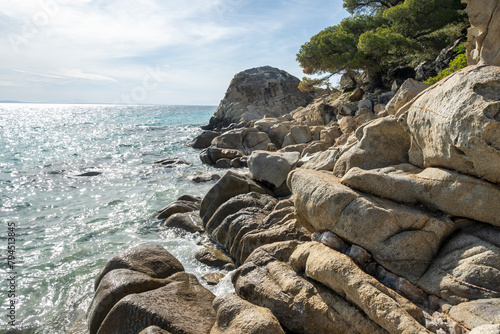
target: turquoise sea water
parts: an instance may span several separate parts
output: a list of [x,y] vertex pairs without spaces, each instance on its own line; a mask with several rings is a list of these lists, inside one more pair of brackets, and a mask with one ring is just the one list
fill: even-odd
[[[180,259],[188,271],[200,275],[213,270],[197,263],[195,257],[197,235],[159,228],[154,213],[183,194],[202,196],[214,183],[194,184],[188,178],[195,174],[219,172],[200,163],[197,151],[186,146],[185,142],[199,132],[199,125],[207,123],[214,110],[214,106],[136,106],[0,104],[0,255],[2,259],[0,295],[0,332],[19,333],[87,333],[85,314],[91,301],[93,290],[93,279],[112,256],[133,246],[145,243],[159,243]],[[11,271],[16,272],[15,328],[7,324],[10,301],[8,280]],[[165,168],[152,164],[158,159],[179,157],[194,164],[188,167]],[[7,266],[8,227],[15,226],[15,257],[13,270]],[[76,175],[94,171],[101,172],[99,176],[85,177]]]

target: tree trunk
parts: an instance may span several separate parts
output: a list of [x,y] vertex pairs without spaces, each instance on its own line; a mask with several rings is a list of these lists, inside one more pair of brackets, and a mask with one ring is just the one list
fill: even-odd
[[383,87],[382,72],[378,71],[376,72],[368,71],[369,91],[372,91],[378,88],[379,88]]

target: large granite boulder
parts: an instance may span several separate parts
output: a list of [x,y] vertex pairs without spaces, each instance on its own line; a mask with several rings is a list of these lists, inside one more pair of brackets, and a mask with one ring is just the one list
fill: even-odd
[[416,96],[424,90],[428,88],[429,86],[425,84],[414,79],[407,79],[400,87],[395,95],[389,102],[386,106],[386,110],[387,114],[392,115],[396,113],[399,109]]
[[500,0],[463,0],[467,5],[466,9],[471,25],[468,31],[469,43],[467,47],[469,64],[482,64],[500,66],[500,47],[498,42],[500,38]]
[[423,275],[439,251],[441,243],[457,229],[458,225],[445,216],[439,216],[414,207],[403,205],[392,201],[355,191],[341,184],[339,179],[332,175],[317,171],[297,169],[290,174],[287,183],[293,194],[297,220],[313,232],[331,231],[350,243],[358,245],[368,250],[377,262],[396,274],[414,282]]
[[398,112],[401,122],[405,124],[411,136],[411,146],[409,157],[411,163],[420,167],[443,167],[479,177],[496,183],[500,183],[500,112],[500,67],[488,66],[470,66],[453,74],[428,89],[411,103],[408,104]]
[[285,182],[290,171],[295,168],[300,157],[299,152],[294,152],[282,153],[276,152],[254,151],[248,160],[248,165],[252,178],[254,179],[266,181],[277,187],[281,186]]
[[307,104],[310,100],[311,94],[300,92],[298,88],[300,80],[286,72],[269,66],[265,66],[246,70],[235,75],[231,82],[223,100],[222,100],[210,121],[210,128],[217,128],[241,121],[246,121],[263,118],[267,114],[277,117],[288,113],[299,107]]
[[496,324],[497,330],[500,329],[500,298],[492,298],[490,299],[486,299],[463,303],[453,307],[450,311],[450,315],[455,319],[466,325],[469,328],[475,328],[489,325],[493,329]]
[[112,258],[102,270],[95,280],[94,288],[97,290],[102,278],[110,271],[118,269],[128,269],[142,273],[154,278],[166,278],[178,272],[184,271],[184,268],[180,262],[171,254],[161,246],[152,244],[147,244],[134,247]]
[[252,192],[264,194],[273,195],[272,191],[258,184],[250,178],[232,171],[228,171],[207,193],[201,202],[200,215],[205,225],[208,222],[219,206],[235,196]]
[[[290,264],[290,258],[293,253],[296,258],[303,258],[295,252],[299,244],[296,240],[263,246],[255,250],[241,267],[233,274],[232,278],[237,294],[244,299],[256,305],[270,309],[286,330],[292,333],[317,334],[319,333],[380,334],[388,332],[367,315],[363,310],[328,287],[304,276],[304,269]],[[411,322],[408,318],[408,324],[414,326],[404,333],[418,333],[422,327],[415,321]],[[387,307],[383,307],[380,316],[385,317],[390,314]],[[339,268],[339,274],[343,273],[343,268]],[[348,274],[358,274],[350,271]],[[302,270],[298,273],[295,268]],[[404,316],[410,317],[408,313]],[[425,328],[422,332],[426,333]],[[354,276],[352,280],[358,277]]]
[[365,123],[356,130],[356,136],[357,142],[346,152],[339,157],[334,168],[334,174],[340,177],[352,168],[357,167],[364,169],[369,169],[389,166],[404,163],[408,161],[408,151],[410,147],[410,138],[408,134],[398,122],[391,116]]
[[269,195],[255,192],[251,192],[247,193],[242,193],[231,198],[219,206],[205,225],[207,232],[210,233],[218,226],[219,226],[226,217],[244,209],[254,207],[264,209],[267,211],[271,212],[272,208],[277,204],[278,200]]
[[421,288],[455,305],[460,303],[478,299],[500,298],[500,229],[489,225],[476,223],[462,230],[444,243],[439,253],[426,272],[417,283]]
[[353,168],[341,179],[343,184],[362,191],[399,202],[413,204],[421,204],[430,209],[442,211],[452,216],[465,217],[492,224],[500,227],[500,186],[491,183],[477,178],[442,168],[427,168],[423,170],[410,164],[403,164],[379,169],[364,170],[359,168]]
[[215,323],[215,313],[212,307],[212,303],[215,297],[212,293],[201,285],[194,275],[183,272],[172,275],[169,279],[169,283],[164,286],[154,290],[129,295],[121,299],[110,311],[102,323],[97,333],[102,334],[118,333],[123,334],[136,334],[151,326],[156,326],[173,333],[198,334],[204,333],[208,334]]
[[87,316],[87,320],[89,327],[90,334],[96,334],[101,324],[109,312],[118,301],[130,294],[140,293],[156,289],[170,283],[169,279],[155,279],[145,274],[127,269],[117,269],[109,272],[103,277],[95,294]]
[[290,257],[290,263],[297,272],[303,272],[308,277],[325,285],[333,291],[361,309],[374,321],[389,333],[431,333],[420,324],[423,319],[423,313],[421,309],[361,270],[351,258],[320,243],[312,242],[297,246],[297,247]]
[[271,141],[267,133],[261,132],[256,128],[241,128],[228,131],[219,136],[212,141],[212,146],[223,149],[231,149],[238,150],[246,154],[250,154],[252,152],[256,150],[265,150],[267,146]]
[[233,294],[227,293],[218,296],[214,299],[213,306],[216,312],[216,323],[209,334],[239,334],[243,333],[248,334],[285,334],[276,318],[269,309],[257,306],[250,303]]
[[211,144],[214,138],[215,138],[221,135],[221,133],[219,132],[207,130],[205,131],[204,131],[200,134],[187,143],[187,145],[197,149],[203,149],[208,148]]
[[164,208],[158,211],[157,216],[158,219],[166,219],[175,214],[180,213],[192,212],[200,209],[201,198],[185,195],[177,199],[175,202],[171,203]]

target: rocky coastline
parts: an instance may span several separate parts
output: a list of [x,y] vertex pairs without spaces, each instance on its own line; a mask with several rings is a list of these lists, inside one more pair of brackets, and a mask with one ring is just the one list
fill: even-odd
[[[230,274],[236,293],[214,296],[164,248],[157,245],[142,245],[125,251],[110,260],[95,281],[95,294],[87,317],[90,334],[205,333],[215,334],[258,333],[405,333],[500,334],[500,64],[494,56],[500,54],[500,44],[490,42],[500,18],[479,20],[481,8],[469,4],[468,10],[471,21],[468,52],[470,65],[429,87],[421,82],[445,61],[450,50],[444,50],[434,64],[426,63],[394,80],[390,91],[364,91],[363,78],[346,76],[342,80],[342,90],[336,92],[320,90],[305,93],[298,90],[298,79],[283,71],[267,66],[237,73],[209,124],[188,144],[200,150],[200,159],[205,163],[228,169],[221,178],[208,176],[198,182],[216,182],[203,198],[183,196],[158,212],[158,218],[164,226],[200,234],[204,249],[196,254],[196,260]],[[224,274],[214,273],[203,278],[205,284],[216,285]],[[499,1],[490,1],[493,9],[500,11]]]

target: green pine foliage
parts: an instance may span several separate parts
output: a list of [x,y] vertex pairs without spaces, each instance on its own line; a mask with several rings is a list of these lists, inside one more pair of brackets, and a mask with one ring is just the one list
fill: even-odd
[[[369,77],[379,77],[390,68],[402,64],[415,65],[422,61],[435,59],[439,51],[460,37],[468,23],[464,4],[457,0],[344,0],[344,7],[352,15],[337,25],[326,28],[314,36],[301,47],[297,55],[297,59],[306,74],[314,74],[318,75],[344,73],[348,71],[359,70],[367,71]],[[326,75],[325,80],[330,77]]]
[[432,85],[438,82],[451,74],[456,72],[461,69],[466,67],[467,65],[467,57],[465,53],[462,53],[457,56],[452,60],[450,62],[449,67],[439,72],[437,76],[428,79],[428,80],[424,81],[424,83],[428,85]]

